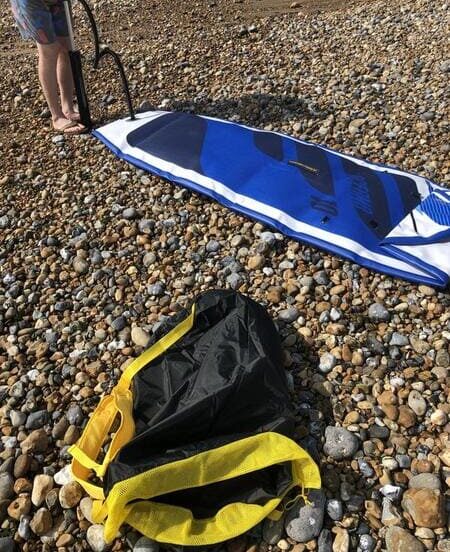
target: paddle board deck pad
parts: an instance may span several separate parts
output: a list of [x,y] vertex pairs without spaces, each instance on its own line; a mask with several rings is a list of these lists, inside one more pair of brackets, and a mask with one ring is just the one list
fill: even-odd
[[277,133],[253,129],[236,123],[185,113],[156,111],[139,114],[136,120],[117,120],[98,129],[93,133],[120,157],[149,172],[213,198],[223,205],[269,225],[286,235],[342,256],[363,266],[412,281],[445,287],[450,280],[450,190],[441,187],[420,176],[354,158],[318,145],[302,141]]

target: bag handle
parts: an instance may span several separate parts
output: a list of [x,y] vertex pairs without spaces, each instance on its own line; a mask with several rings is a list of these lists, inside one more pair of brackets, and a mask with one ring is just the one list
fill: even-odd
[[162,465],[115,484],[102,506],[93,510],[93,518],[96,523],[105,522],[105,539],[109,542],[114,539],[122,523],[126,522],[148,537],[157,541],[189,546],[212,544],[233,538],[254,526],[276,509],[283,497],[273,498],[263,505],[236,503],[225,506],[213,518],[196,520],[188,509],[151,501],[152,498],[188,488],[203,486],[230,479],[280,463],[291,462],[292,474],[292,487],[311,488],[321,488],[319,469],[308,453],[288,437],[274,432],[265,432],[200,453],[192,457]]
[[[90,418],[79,441],[68,449],[69,454],[73,457],[71,469],[75,480],[82,486],[91,497],[97,500],[104,500],[103,488],[88,481],[92,471],[98,478],[103,478],[110,463],[125,444],[131,440],[134,435],[135,429],[133,414],[133,398],[130,389],[133,378],[140,370],[162,354],[186,334],[194,326],[195,312],[195,303],[189,315],[174,328],[132,362],[125,370],[110,395],[103,398]],[[120,425],[111,442],[102,462],[98,463],[97,458],[118,414],[120,418]]]

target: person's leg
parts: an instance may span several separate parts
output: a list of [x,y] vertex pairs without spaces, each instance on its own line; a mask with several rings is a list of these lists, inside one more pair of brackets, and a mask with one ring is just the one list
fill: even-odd
[[59,99],[58,90],[57,69],[57,65],[61,47],[57,41],[50,44],[45,44],[37,43],[39,60],[38,65],[38,71],[40,83],[52,117],[53,127],[57,130],[63,130],[69,133],[79,133],[82,128],[76,125],[69,127],[70,120],[64,115]]
[[57,62],[57,77],[60,93],[62,110],[66,118],[72,120],[79,120],[79,115],[74,106],[74,86],[73,79],[68,51],[69,47],[67,38],[62,37],[58,37],[58,42],[60,46]]

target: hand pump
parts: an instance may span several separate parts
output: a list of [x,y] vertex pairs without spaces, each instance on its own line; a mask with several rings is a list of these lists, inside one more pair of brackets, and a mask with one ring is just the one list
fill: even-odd
[[[81,55],[75,44],[73,25],[73,18],[71,0],[63,0],[64,7],[67,23],[69,39],[69,55],[75,87],[81,123],[89,129],[93,126],[91,117],[82,68]],[[100,41],[97,26],[92,12],[86,0],[78,0],[87,14],[93,35],[95,51],[93,66],[96,70],[100,62],[103,57],[108,56],[112,57],[118,68],[131,121],[135,119],[135,115],[128,83],[120,57],[115,51],[106,46],[100,46]]]

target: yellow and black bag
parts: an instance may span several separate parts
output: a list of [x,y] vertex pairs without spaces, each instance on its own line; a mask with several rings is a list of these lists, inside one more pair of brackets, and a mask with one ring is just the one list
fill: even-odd
[[[207,545],[230,539],[243,533],[267,517],[279,518],[279,504],[291,489],[320,488],[319,470],[309,455],[292,440],[294,424],[278,333],[264,308],[248,298],[233,291],[209,291],[198,297],[190,312],[182,312],[169,319],[159,331],[162,336],[127,368],[110,395],[103,398],[88,423],[78,443],[70,449],[73,475],[94,499],[93,518],[98,523],[104,523],[106,541],[114,540],[122,523],[127,523],[143,534],[160,542],[182,545]],[[111,438],[111,428],[117,417],[121,424]],[[102,482],[101,487],[92,481],[93,474]],[[104,443],[111,439],[105,453]]]

